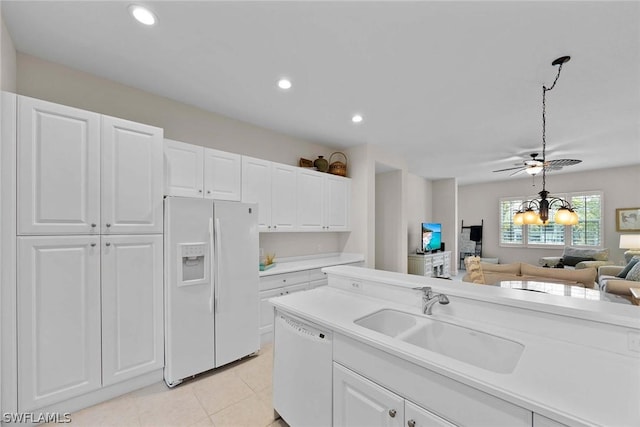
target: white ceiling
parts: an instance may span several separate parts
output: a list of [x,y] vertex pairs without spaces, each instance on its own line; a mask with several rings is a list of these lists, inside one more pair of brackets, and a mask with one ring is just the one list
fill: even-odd
[[[159,23],[153,27],[143,27],[128,16],[128,2],[2,1],[3,16],[17,50],[205,109],[319,143],[342,148],[367,143],[383,146],[406,157],[411,172],[432,179],[458,177],[460,184],[508,178],[509,172],[491,173],[495,169],[507,168],[541,150],[541,112],[542,84],[551,85],[557,70],[550,62],[561,55],[571,55],[554,90],[547,94],[547,159],[576,158],[584,162],[564,169],[569,172],[640,163],[640,2],[519,1],[413,1],[256,2],[236,1],[140,1],[156,13]],[[294,87],[288,92],[279,91],[274,83],[282,76],[291,77]],[[364,122],[355,126],[349,119],[355,111],[364,115]]]

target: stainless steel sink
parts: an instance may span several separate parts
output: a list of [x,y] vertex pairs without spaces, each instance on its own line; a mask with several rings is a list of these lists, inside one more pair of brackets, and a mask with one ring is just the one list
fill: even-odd
[[499,373],[510,373],[515,369],[524,349],[524,345],[515,341],[469,328],[423,316],[403,312],[395,310],[385,309],[373,313],[355,321],[356,324],[418,347],[437,353],[477,367]]

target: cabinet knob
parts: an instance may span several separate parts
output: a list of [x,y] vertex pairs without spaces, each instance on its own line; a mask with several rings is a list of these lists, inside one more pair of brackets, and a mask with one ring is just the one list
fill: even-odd
[[274,229],[277,228],[277,225],[274,225],[273,227]]
[[91,243],[90,245],[91,247],[95,247],[96,245],[96,243]]
[[94,224],[93,222],[91,225],[92,228],[95,228],[96,226],[95,222]]
[[209,190],[207,190],[207,194],[211,194],[211,191]]
[[199,189],[198,192],[201,193],[202,193],[202,189]]
[[416,425],[416,424],[415,420],[411,419],[410,421],[409,419],[407,423],[408,427],[415,427]]
[[110,222],[109,224],[108,222],[106,225],[107,228],[110,228],[111,226]]
[[395,409],[390,409],[389,412],[389,416],[393,418],[395,417],[397,412],[396,411]]
[[107,247],[111,245],[111,243],[107,242],[106,245]]

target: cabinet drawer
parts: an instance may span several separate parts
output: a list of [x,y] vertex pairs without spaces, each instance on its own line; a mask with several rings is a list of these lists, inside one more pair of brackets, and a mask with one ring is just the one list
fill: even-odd
[[532,412],[503,400],[414,364],[338,334],[334,334],[334,361],[341,363],[356,372],[377,383],[456,425],[493,426],[531,426]]
[[309,273],[309,281],[314,281],[318,280],[327,279],[327,277],[326,273],[322,273],[322,269],[313,269],[308,271]]
[[301,271],[268,276],[264,276],[260,278],[260,289],[261,291],[303,283],[309,283],[309,270],[304,270],[306,271]]

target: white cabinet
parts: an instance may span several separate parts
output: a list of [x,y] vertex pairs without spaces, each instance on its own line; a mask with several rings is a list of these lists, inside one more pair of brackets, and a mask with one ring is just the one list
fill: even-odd
[[326,230],[325,219],[325,194],[324,190],[325,182],[325,178],[324,174],[310,170],[298,169],[297,196],[298,203],[297,208],[298,226],[301,231],[319,231]]
[[101,388],[101,353],[100,266],[100,236],[43,236],[43,237],[18,237],[18,398],[20,411],[30,411]]
[[534,413],[533,416],[533,427],[567,427],[567,425],[551,419],[536,413]]
[[401,427],[404,423],[404,399],[395,394],[334,362],[333,369],[333,427],[363,426],[374,427],[380,426],[389,427]]
[[237,201],[241,201],[241,174],[242,156],[235,154],[173,140],[164,139],[164,158],[165,172],[164,195]]
[[324,177],[325,183],[325,207],[324,224],[327,231],[349,231],[350,227],[350,210],[351,188],[351,180],[349,179],[333,175],[327,175]]
[[162,129],[25,97],[18,97],[18,150],[17,159],[18,181],[18,235],[41,234],[154,233],[162,233]]
[[420,275],[428,277],[442,277],[446,278],[450,277],[451,257],[451,251],[445,251],[443,252],[420,254],[412,254],[408,256],[408,273],[411,274]]
[[18,207],[18,234],[82,234],[99,233],[100,219],[100,115],[94,113],[31,98],[18,96],[18,130],[17,157],[18,183],[17,199]]
[[209,148],[204,148],[204,197],[210,199],[236,201],[241,201],[241,175],[242,156],[235,154]]
[[21,411],[33,410],[162,368],[164,362],[163,353],[162,235],[114,235],[110,236],[46,236],[18,238],[19,253],[18,308],[19,406]]
[[296,210],[297,204],[296,190],[297,174],[298,168],[284,164],[272,163],[271,170],[272,179],[271,206],[271,219],[272,231],[295,231],[297,228],[297,214]]
[[101,202],[102,234],[162,233],[163,228],[162,193],[163,172],[162,159],[162,129],[117,118],[102,116],[102,175]]
[[203,197],[204,169],[204,148],[199,146],[194,145],[168,139],[165,139],[163,146],[164,155],[165,195],[187,197]]
[[102,355],[103,385],[110,385],[163,367],[164,362],[163,333],[163,295],[162,291],[163,259],[163,242],[162,235],[152,235],[124,236],[102,236]]
[[350,231],[350,213],[351,183],[350,179],[305,169],[299,169],[297,189],[298,201],[298,228],[302,231]]
[[432,413],[423,408],[416,405],[409,401],[405,400],[404,412],[405,424],[408,427],[455,427],[455,425]]
[[258,226],[260,231],[269,231],[272,225],[271,210],[271,190],[272,186],[271,179],[271,162],[265,160],[242,156],[242,201],[246,203],[258,203]]

